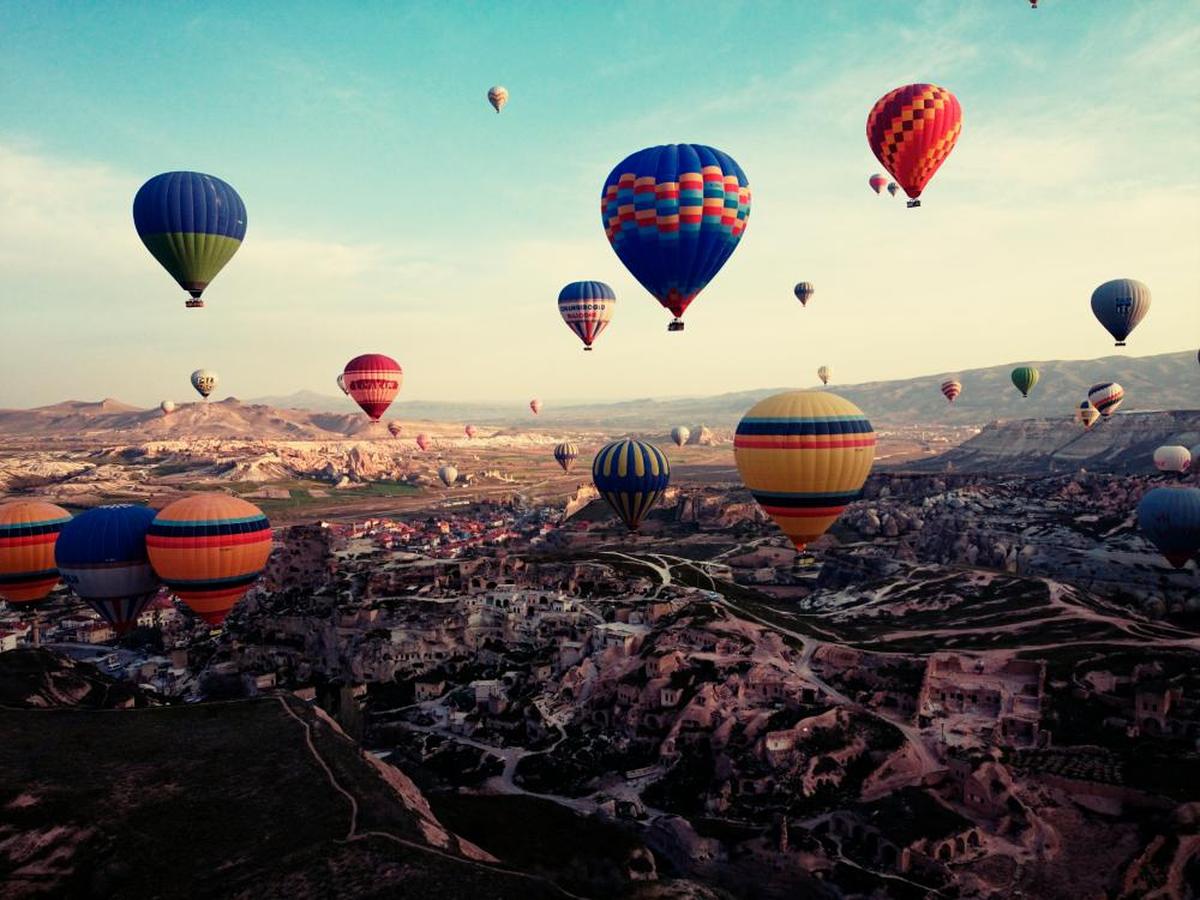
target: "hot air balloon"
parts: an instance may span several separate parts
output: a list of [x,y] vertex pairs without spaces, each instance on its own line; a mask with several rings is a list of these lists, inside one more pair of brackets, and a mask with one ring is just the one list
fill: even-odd
[[1037,9],[1038,0],[1029,0],[1032,9]]
[[387,427],[389,432],[393,438],[398,438],[402,432],[402,426],[400,422],[396,421],[391,421]]
[[339,373],[336,378],[336,382],[339,389],[343,394],[348,396],[349,392],[346,386],[344,373]]
[[259,577],[270,555],[272,538],[269,521],[259,508],[244,500],[222,493],[202,493],[176,500],[162,509],[151,524],[146,541],[151,564],[160,578],[192,611],[209,624],[217,626]]
[[672,429],[671,437],[675,444],[681,447],[687,443],[691,434],[690,429],[684,426],[677,426]]
[[145,537],[157,513],[148,507],[129,505],[115,505],[91,508],[64,525],[55,547],[56,562],[64,582],[121,635],[127,633],[136,623],[141,612],[158,591],[161,582],[149,563]]
[[537,398],[533,398],[528,405],[534,415],[538,415],[542,408],[542,401]]
[[165,172],[150,179],[138,190],[133,203],[133,217],[136,230],[146,248],[191,297],[184,305],[191,308],[203,307],[202,293],[237,251],[245,235],[247,223],[246,208],[236,191],[221,179],[200,172]]
[[1189,559],[1200,547],[1200,489],[1179,487],[1158,487],[1149,491],[1142,499],[1137,508],[1138,527],[1176,569],[1183,568]]
[[826,532],[847,505],[858,497],[873,464],[876,436],[869,422],[857,406],[832,392],[793,391],[766,398],[750,409],[738,424],[734,444],[735,460],[743,482],[755,499],[800,550]]
[[962,112],[958,101],[948,90],[932,84],[920,83],[896,88],[879,99],[869,113],[866,128],[867,140],[876,157],[910,198],[907,205],[911,208],[921,205],[918,197],[953,148],[961,132]]
[[894,197],[897,193],[899,189],[899,186],[896,182],[892,181],[888,183],[887,188],[889,195]]
[[563,442],[556,445],[554,452],[554,458],[565,472],[569,472],[573,464],[579,453],[577,445],[571,442]]
[[557,302],[560,314],[567,326],[581,338],[585,351],[591,351],[593,342],[608,325],[615,310],[615,294],[612,288],[603,282],[593,281],[578,281],[566,285],[560,292]]
[[1191,453],[1186,447],[1179,445],[1165,445],[1157,448],[1153,454],[1153,462],[1156,468],[1162,472],[1181,474],[1186,474],[1191,466]]
[[1089,390],[1088,397],[1089,402],[1097,409],[1101,416],[1107,418],[1112,416],[1123,401],[1124,395],[1123,388],[1118,383],[1112,382],[1094,384]]
[[962,388],[961,382],[957,380],[952,379],[942,382],[941,387],[941,391],[951,405],[961,392]]
[[465,434],[468,439],[473,439],[477,433],[477,430],[475,426],[469,424],[465,426],[464,431]]
[[41,501],[19,500],[0,505],[0,598],[11,604],[31,603],[45,598],[59,581],[59,575],[54,556],[55,543],[62,528],[72,520],[70,514],[59,506]]
[[824,385],[827,385],[831,377],[831,368],[822,364],[817,371],[817,375]]
[[814,286],[809,282],[799,282],[794,289],[794,293],[797,299],[801,302],[802,306],[806,306],[807,302],[815,292]]
[[869,181],[869,185],[876,194],[880,194],[884,188],[888,181],[888,180],[884,175],[876,173],[870,176]]
[[624,439],[610,443],[601,449],[593,460],[592,470],[593,482],[600,494],[631,531],[636,531],[642,519],[657,502],[669,484],[670,466],[666,455],[654,445],[633,439]]
[[438,475],[443,484],[448,487],[457,481],[458,471],[453,465],[444,465],[438,469]]
[[193,387],[206,401],[210,395],[215,389],[219,380],[217,373],[204,369],[198,369],[191,374],[190,380]]
[[418,447],[423,451],[427,450],[430,445],[430,439],[428,435],[424,433],[419,433],[415,440]]
[[371,353],[358,356],[348,362],[342,375],[347,393],[363,410],[373,422],[378,422],[400,390],[403,382],[403,374],[400,364],[384,354]]
[[687,307],[721,269],[738,244],[746,228],[751,205],[751,194],[745,174],[731,157],[715,148],[694,144],[652,146],[631,155],[616,166],[606,179],[601,198],[602,223],[613,249],[630,272],[674,317],[667,330],[683,331],[682,316]]
[[1013,384],[1021,393],[1023,398],[1027,397],[1037,383],[1040,377],[1040,373],[1035,367],[1029,366],[1021,366],[1013,369],[1010,376]]
[[1090,401],[1086,400],[1080,403],[1075,415],[1075,420],[1083,425],[1086,429],[1090,429],[1100,417],[1099,411],[1092,405]]
[[1151,305],[1151,296],[1149,288],[1141,282],[1131,279],[1117,279],[1106,282],[1095,289],[1091,297],[1091,307],[1094,315],[1114,339],[1117,347],[1124,346],[1127,337],[1147,314]]
[[509,92],[505,87],[497,85],[490,88],[487,95],[489,102],[494,108],[498,115],[509,100]]
[[164,417],[169,415],[175,411],[176,405],[172,400],[163,400],[160,404],[160,409]]

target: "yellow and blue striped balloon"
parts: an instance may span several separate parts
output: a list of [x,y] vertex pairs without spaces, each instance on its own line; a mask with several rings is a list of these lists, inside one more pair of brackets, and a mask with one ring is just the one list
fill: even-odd
[[734,445],[736,465],[747,489],[799,550],[826,532],[848,504],[858,498],[873,464],[876,437],[870,423],[858,407],[836,394],[820,391],[795,391],[775,395],[759,402],[744,415],[737,428]]
[[658,501],[669,484],[670,476],[670,465],[665,453],[654,445],[633,439],[624,439],[607,444],[597,453],[592,466],[593,482],[600,494],[632,532],[637,530],[641,520]]

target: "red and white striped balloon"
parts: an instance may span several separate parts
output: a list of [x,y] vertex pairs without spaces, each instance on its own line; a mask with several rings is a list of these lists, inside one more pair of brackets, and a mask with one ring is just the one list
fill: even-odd
[[400,364],[386,355],[373,353],[357,356],[345,366],[342,379],[346,392],[366,413],[373,422],[379,421],[400,390],[403,382],[403,372]]
[[945,381],[941,385],[941,391],[948,401],[952,404],[962,391],[962,385],[960,381],[954,379]]
[[1117,382],[1095,384],[1091,387],[1088,394],[1088,399],[1104,418],[1110,417],[1123,401],[1124,395],[1123,388]]

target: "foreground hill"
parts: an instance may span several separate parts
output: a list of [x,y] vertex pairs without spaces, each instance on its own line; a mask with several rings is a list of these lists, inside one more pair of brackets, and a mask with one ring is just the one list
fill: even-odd
[[0,879],[5,897],[65,896],[70,897],[363,897],[370,896],[543,898],[565,896],[549,882],[502,868],[483,851],[443,828],[422,795],[403,774],[366,756],[317,710],[278,695],[246,701],[114,711],[71,708],[0,710],[0,835]]
[[1200,442],[1200,410],[1169,412],[1126,412],[1122,410],[1110,419],[1101,421],[1088,431],[1061,416],[1049,419],[1028,419],[994,422],[986,427],[976,436],[936,457],[902,465],[903,470],[934,471],[981,472],[996,474],[1041,474],[1085,468],[1092,471],[1134,473],[1155,472],[1151,456],[1156,448],[1165,444],[1179,444],[1191,448]]

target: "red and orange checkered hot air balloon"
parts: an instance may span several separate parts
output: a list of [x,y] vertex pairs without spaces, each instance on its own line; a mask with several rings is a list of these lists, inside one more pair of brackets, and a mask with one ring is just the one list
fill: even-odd
[[223,493],[203,493],[177,500],[161,510],[150,525],[146,540],[151,565],[162,580],[193,612],[212,625],[218,625],[260,575],[271,553],[272,537],[269,521],[259,508],[248,502]]
[[64,525],[71,521],[71,515],[60,506],[40,501],[16,501],[0,505],[0,598],[12,604],[31,603],[45,598],[59,581],[59,571],[56,564],[54,551],[57,538]]
[[878,100],[869,113],[866,128],[868,142],[876,157],[908,195],[910,208],[920,205],[919,198],[924,188],[952,150],[961,132],[962,112],[958,100],[947,90],[934,84],[920,83],[896,88]]

